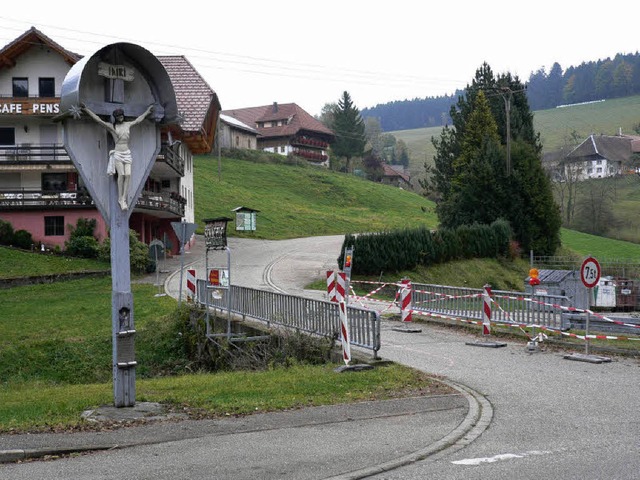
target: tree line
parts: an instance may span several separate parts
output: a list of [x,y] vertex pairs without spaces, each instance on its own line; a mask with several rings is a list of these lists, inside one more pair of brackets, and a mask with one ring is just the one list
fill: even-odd
[[[640,94],[640,52],[630,54],[618,54],[613,58],[608,58],[595,61],[584,62],[578,66],[572,66],[564,70],[556,61],[548,72],[544,67],[530,74],[526,87],[526,94],[530,108],[536,110],[554,108],[561,105],[616,98]],[[463,92],[457,90],[454,94],[435,97],[416,98],[411,100],[396,101],[365,108],[360,112],[364,119],[371,117],[378,119],[383,131],[391,131],[448,125],[451,121],[449,111]]]

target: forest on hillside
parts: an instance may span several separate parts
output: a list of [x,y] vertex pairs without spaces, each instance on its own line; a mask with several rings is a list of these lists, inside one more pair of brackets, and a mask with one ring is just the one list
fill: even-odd
[[[578,66],[571,66],[565,70],[556,62],[548,73],[544,67],[531,73],[526,83],[526,92],[530,108],[534,111],[553,108],[563,105],[623,97],[640,94],[640,53],[630,54],[618,54],[614,58],[585,62]],[[360,112],[363,118],[373,117],[379,120],[382,131],[392,131],[441,126],[452,123],[449,116],[450,108],[464,92],[457,91],[453,94],[419,99],[396,101],[365,108]]]

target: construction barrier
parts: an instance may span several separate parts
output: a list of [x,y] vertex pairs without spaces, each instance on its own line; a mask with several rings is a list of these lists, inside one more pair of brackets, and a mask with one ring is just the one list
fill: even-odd
[[196,298],[196,269],[187,269],[186,281],[187,293],[187,302],[194,302]]
[[490,335],[491,311],[491,288],[488,284],[484,286],[483,299],[483,335]]
[[339,312],[341,327],[341,338],[343,357],[344,362],[348,365],[349,361],[351,360],[349,326],[347,313],[346,304],[344,300],[339,302]]
[[327,271],[326,276],[327,290],[328,300],[332,302],[337,302],[336,293],[336,279],[335,281],[336,276],[334,271]]
[[401,282],[402,287],[400,292],[401,304],[401,318],[403,322],[412,322],[412,287],[410,279],[403,279]]
[[346,272],[337,272],[336,277],[336,300],[338,303],[346,300],[347,293],[346,290]]
[[[590,310],[580,309],[563,304],[569,300],[564,296],[539,295],[517,292],[492,292],[490,287],[486,290],[434,285],[419,285],[423,287],[433,287],[429,289],[417,289],[415,284],[411,284],[412,297],[409,312],[428,317],[456,321],[479,326],[485,335],[490,334],[492,325],[519,328],[531,341],[545,335],[535,334],[536,328],[543,332],[553,332],[561,335],[584,340],[592,339],[609,340],[625,340],[640,341],[640,337],[624,335],[613,335],[591,334],[583,335],[567,332],[568,324],[562,317],[562,313],[585,313],[597,318],[604,322],[628,328],[640,332],[640,324],[625,322],[609,318]],[[378,285],[376,289],[363,296],[352,296],[357,301],[367,300],[386,304],[388,309],[396,306],[400,308],[403,319],[405,314],[402,304],[398,305],[398,298],[406,284],[402,282],[396,283],[389,283],[366,281],[354,281],[352,283]],[[374,299],[369,297],[375,294],[387,286],[397,287],[395,300]],[[526,332],[525,328],[533,329],[533,336]]]

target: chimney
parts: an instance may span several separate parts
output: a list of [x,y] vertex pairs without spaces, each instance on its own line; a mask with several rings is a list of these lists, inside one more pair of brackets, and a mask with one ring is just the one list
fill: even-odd
[[279,112],[278,111],[278,106],[277,102],[273,102],[273,108],[272,112],[275,113]]

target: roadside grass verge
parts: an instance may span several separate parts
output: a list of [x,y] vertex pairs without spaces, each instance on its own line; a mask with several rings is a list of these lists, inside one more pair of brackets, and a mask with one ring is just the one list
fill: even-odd
[[109,262],[102,262],[95,260],[61,256],[58,255],[34,253],[6,247],[0,247],[0,264],[2,267],[0,270],[0,279],[13,278],[82,272],[105,271],[111,270]]
[[[276,368],[263,371],[204,373],[136,380],[137,401],[157,402],[168,405],[176,411],[198,418],[257,413],[313,406],[392,398],[413,395],[450,394],[452,390],[426,374],[398,364],[386,364],[355,374],[335,372],[336,364],[319,366],[297,365],[285,368]],[[81,428],[93,428],[81,419],[81,413],[85,410],[113,403],[112,383],[88,384],[55,384],[43,381],[4,382],[0,391],[0,432],[63,430]]]
[[[0,290],[0,304],[4,307],[0,319],[0,432],[19,431],[48,431],[90,427],[80,419],[82,411],[113,402],[111,371],[111,282],[109,278],[92,278]],[[181,324],[171,320],[176,310],[176,301],[170,297],[154,297],[156,288],[149,284],[132,284],[136,329],[137,401],[159,402],[196,417],[243,414],[336,403],[389,398],[398,396],[451,393],[449,389],[425,374],[396,364],[378,364],[374,369],[352,374],[335,372],[336,363],[313,366],[293,361],[289,367],[272,366],[257,371],[225,371],[210,373],[194,371],[193,362],[181,355]]]

